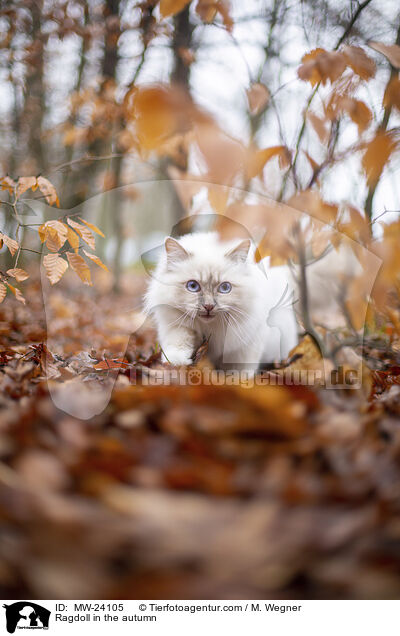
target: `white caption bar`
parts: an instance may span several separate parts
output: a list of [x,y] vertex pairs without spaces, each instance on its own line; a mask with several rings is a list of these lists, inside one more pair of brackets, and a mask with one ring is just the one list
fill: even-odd
[[228,630],[236,634],[270,634],[276,636],[302,636],[336,636],[340,634],[361,633],[366,636],[383,633],[387,636],[395,633],[400,609],[400,601],[260,601],[221,600],[167,601],[84,601],[80,600],[52,601],[10,601],[2,603],[0,624],[2,634],[10,633],[19,636],[32,636],[33,630],[36,636],[66,635],[83,636],[116,634],[135,634],[151,636],[157,634],[180,636],[202,636],[206,633],[213,635]]

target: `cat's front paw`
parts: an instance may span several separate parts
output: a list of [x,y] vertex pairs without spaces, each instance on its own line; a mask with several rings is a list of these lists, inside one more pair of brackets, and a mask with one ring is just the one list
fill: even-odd
[[181,366],[183,365],[188,366],[193,364],[193,360],[191,356],[191,352],[183,349],[175,348],[168,348],[164,353],[163,357],[163,361],[168,362],[175,366]]

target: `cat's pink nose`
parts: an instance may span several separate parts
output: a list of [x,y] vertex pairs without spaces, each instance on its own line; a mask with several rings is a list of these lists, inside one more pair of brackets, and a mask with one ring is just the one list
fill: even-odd
[[213,304],[204,304],[203,306],[208,313],[209,313],[214,309],[215,305]]

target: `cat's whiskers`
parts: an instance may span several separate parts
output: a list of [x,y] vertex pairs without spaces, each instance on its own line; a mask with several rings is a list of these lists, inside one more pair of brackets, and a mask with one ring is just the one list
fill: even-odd
[[190,310],[187,310],[183,312],[184,313],[166,326],[170,327],[174,325],[177,324],[180,326],[184,319],[188,317],[191,312]]
[[228,313],[227,316],[228,320],[228,324],[242,344],[246,346],[250,344],[254,340],[254,336],[248,331],[244,333],[244,326],[240,324],[236,318],[231,314],[233,313]]

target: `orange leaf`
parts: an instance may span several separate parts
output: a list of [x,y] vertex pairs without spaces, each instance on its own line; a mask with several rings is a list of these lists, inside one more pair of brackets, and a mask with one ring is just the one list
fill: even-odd
[[400,78],[394,77],[389,83],[386,88],[383,100],[383,104],[386,108],[395,106],[400,111]]
[[7,176],[0,179],[0,187],[2,190],[6,190],[11,194],[13,193],[15,188],[17,184],[8,176]]
[[373,140],[367,144],[365,153],[362,159],[362,165],[367,178],[368,187],[374,187],[377,183],[381,175],[385,165],[394,151],[397,147],[397,143],[390,132],[377,132],[377,133]]
[[95,238],[92,232],[88,228],[81,224],[76,222],[68,217],[67,222],[79,235],[92,249],[95,249]]
[[361,134],[369,125],[372,120],[372,113],[363,101],[348,97],[342,97],[338,102],[338,108],[346,112],[354,123],[358,126],[359,134]]
[[43,261],[46,271],[46,273],[52,285],[56,284],[61,278],[67,269],[69,264],[58,254],[48,254],[44,257]]
[[105,236],[103,232],[93,224],[85,220],[80,217],[78,217],[80,221],[89,227],[89,228],[102,237],[105,238]]
[[116,359],[110,360],[106,359],[101,361],[95,365],[94,365],[93,369],[99,370],[120,369],[121,367],[126,368],[129,364],[127,360],[125,359]]
[[330,223],[334,222],[337,216],[338,209],[337,205],[328,203],[323,200],[318,192],[311,190],[305,190],[294,195],[290,198],[287,204],[299,210],[301,210],[321,220],[326,223]]
[[3,302],[4,299],[7,293],[7,289],[5,285],[2,283],[0,283],[0,303]]
[[26,304],[26,301],[19,289],[14,287],[8,283],[6,283],[8,288],[9,288],[19,302]]
[[17,197],[22,196],[20,195],[24,193],[31,188],[34,192],[37,188],[37,178],[35,177],[21,177],[18,179],[17,188]]
[[249,106],[250,113],[252,116],[259,115],[265,109],[268,104],[270,97],[270,93],[268,89],[264,84],[260,83],[254,83],[247,91],[247,95]]
[[130,93],[129,97],[125,100],[128,119],[133,109],[137,139],[143,151],[158,150],[166,140],[180,132],[184,132],[190,129],[194,121],[204,119],[192,103],[189,96],[179,88],[159,85],[147,87],[141,87]]
[[19,268],[15,268],[11,269],[8,269],[6,273],[10,276],[14,277],[17,281],[17,282],[21,282],[29,278],[29,275],[23,269]]
[[78,254],[73,253],[69,252],[66,252],[67,257],[70,265],[72,269],[76,272],[85,285],[92,285],[90,269],[89,268],[83,257]]
[[273,147],[257,150],[250,153],[246,168],[248,178],[252,178],[261,173],[266,163],[274,157],[279,156],[280,167],[283,168],[290,164],[291,158],[290,152],[286,146],[273,146]]
[[307,151],[303,151],[309,162],[311,166],[311,167],[314,172],[320,168],[319,164],[315,161]]
[[103,270],[108,272],[109,271],[106,265],[102,262],[100,258],[94,254],[91,254],[87,252],[87,251],[83,249],[84,254],[96,264],[103,269]]
[[396,45],[387,45],[383,43],[374,41],[369,41],[368,45],[375,50],[383,54],[389,61],[394,68],[400,69],[400,46]]
[[312,112],[308,112],[307,117],[318,136],[322,144],[324,144],[328,141],[329,133],[327,126],[327,122]]
[[344,46],[342,50],[348,65],[352,68],[353,71],[363,79],[366,80],[375,76],[376,70],[375,62],[368,56],[362,48],[355,46]]
[[298,70],[298,75],[301,80],[309,81],[313,87],[320,82],[324,85],[328,80],[333,82],[341,76],[346,67],[346,61],[344,55],[339,52],[329,52],[320,48],[318,48],[303,56],[302,60],[302,64]]
[[38,229],[39,236],[42,243],[45,242],[49,250],[56,252],[62,247],[67,239],[68,233],[65,224],[60,221],[56,220],[51,220],[42,224]]
[[190,0],[160,0],[160,5],[159,5],[161,16],[165,18],[165,17],[172,16],[178,13],[183,10]]
[[40,176],[37,179],[37,185],[39,189],[45,197],[46,200],[49,205],[53,205],[55,204],[59,207],[60,202],[55,188],[51,182],[44,177]]
[[218,214],[224,214],[226,210],[229,194],[229,190],[225,187],[220,186],[216,185],[214,186],[210,185],[208,188],[208,199],[211,206]]
[[67,233],[68,241],[72,248],[76,251],[78,250],[80,241],[79,236],[72,228],[66,225],[65,226],[67,229]]
[[212,23],[216,17],[217,11],[217,2],[214,0],[198,0],[196,7],[196,12],[202,20],[208,24]]
[[229,2],[225,0],[218,0],[216,4],[217,10],[220,14],[224,25],[230,33],[233,29],[234,24],[231,16],[229,12]]
[[0,239],[7,247],[12,255],[14,255],[17,250],[18,250],[19,246],[18,242],[4,234],[4,233],[0,232]]

